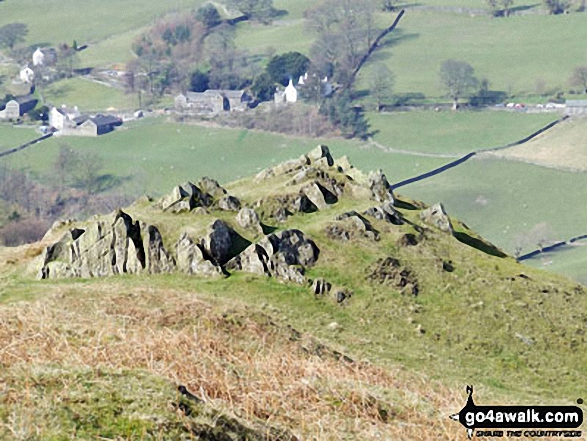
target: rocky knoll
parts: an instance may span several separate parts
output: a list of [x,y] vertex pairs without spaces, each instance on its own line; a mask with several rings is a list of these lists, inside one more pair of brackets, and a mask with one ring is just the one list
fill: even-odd
[[[307,269],[316,265],[321,253],[316,242],[300,229],[280,229],[277,225],[291,217],[305,213],[332,211],[332,215],[314,217],[323,221],[312,233],[343,247],[345,242],[359,241],[372,251],[391,230],[401,239],[393,239],[403,247],[418,245],[424,237],[424,229],[406,218],[396,207],[396,199],[388,180],[381,170],[364,175],[350,164],[346,158],[335,160],[326,146],[319,146],[307,154],[263,171],[245,185],[262,188],[256,192],[248,188],[242,200],[232,195],[215,180],[206,178],[176,186],[169,194],[156,201],[144,197],[131,207],[141,219],[156,219],[153,223],[135,219],[122,210],[86,223],[69,222],[56,225],[56,231],[66,230],[60,240],[45,249],[34,267],[41,279],[105,277],[123,274],[159,274],[175,272],[198,276],[223,277],[234,271],[243,271],[308,285],[315,295],[329,295],[341,303],[352,296],[352,292],[320,278],[313,280],[307,279]],[[417,294],[420,288],[412,271],[403,267],[394,257],[381,260],[369,279]],[[420,211],[420,220],[440,231],[453,233],[453,226],[441,204]],[[418,237],[409,232],[400,236],[403,227],[420,232]],[[351,203],[357,210],[348,210]]]

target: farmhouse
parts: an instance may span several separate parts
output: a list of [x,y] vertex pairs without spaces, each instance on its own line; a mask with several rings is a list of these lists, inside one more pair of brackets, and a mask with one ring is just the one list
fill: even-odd
[[91,136],[96,137],[113,131],[118,126],[122,125],[122,121],[121,119],[111,115],[103,115],[99,114],[93,117],[85,115],[76,117],[61,130],[61,134],[67,136]]
[[78,108],[76,105],[73,109],[69,109],[64,105],[60,108],[54,107],[50,110],[49,117],[49,125],[53,127],[58,130],[62,130],[67,127],[72,127],[76,125],[74,119],[79,117],[80,113]]
[[587,100],[567,100],[566,102],[565,115],[580,115],[587,116]]
[[45,49],[37,48],[32,57],[33,65],[34,66],[46,65],[50,65],[55,63],[57,59],[57,51],[53,48],[49,48]]
[[34,79],[35,75],[33,70],[28,66],[25,66],[20,72],[20,80],[24,83],[32,83]]
[[175,106],[177,110],[186,111],[197,114],[203,114],[214,115],[224,111],[243,111],[247,109],[248,105],[251,101],[251,97],[242,90],[214,90],[210,89],[203,92],[189,92],[178,95],[175,99]]
[[12,100],[8,101],[3,108],[0,108],[0,119],[11,120],[15,120],[32,110],[37,106],[38,100],[34,96],[30,95],[26,95],[17,97]]

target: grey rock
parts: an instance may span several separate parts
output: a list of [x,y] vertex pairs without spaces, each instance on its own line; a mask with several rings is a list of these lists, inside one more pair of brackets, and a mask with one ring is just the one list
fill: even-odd
[[230,257],[229,253],[236,233],[228,224],[221,220],[216,220],[209,226],[207,236],[201,240],[201,245],[203,248],[217,265],[223,265],[228,261]]
[[184,232],[176,244],[177,264],[178,271],[188,274],[200,275],[213,277],[223,275],[220,267],[214,265],[209,259],[206,252],[201,245],[195,242]]
[[155,227],[134,221],[127,213],[120,211],[111,217],[111,221],[94,221],[85,229],[73,229],[68,232],[56,243],[48,247],[43,254],[42,259],[40,273],[41,278],[87,277],[104,277],[126,273],[130,274],[144,272],[152,274],[172,272],[175,268],[175,259],[165,250],[159,230]]
[[373,217],[376,219],[385,221],[394,225],[403,225],[404,221],[400,213],[395,210],[392,204],[389,202],[377,207],[371,207],[362,214]]
[[321,278],[318,278],[312,282],[312,292],[316,295],[323,295],[327,294],[331,291],[332,287],[332,285],[328,282]]
[[312,265],[317,261],[319,254],[319,249],[312,240],[306,238],[300,230],[287,230],[278,233],[270,234],[257,243],[250,246],[228,263],[227,268],[265,275],[299,283],[305,283],[304,268]]
[[307,158],[309,158],[312,164],[320,165],[325,166],[332,167],[334,164],[334,160],[327,146],[319,145],[314,149],[307,154]]
[[369,186],[373,199],[380,203],[389,202],[394,203],[395,199],[390,185],[386,177],[381,169],[375,171],[371,171],[368,176]]
[[428,224],[433,226],[437,228],[446,233],[453,234],[454,230],[452,224],[441,203],[438,203],[424,210],[420,214],[420,219]]
[[226,211],[239,211],[241,207],[241,203],[239,199],[233,196],[229,195],[228,195],[219,200],[219,208]]
[[261,233],[263,232],[259,217],[256,211],[251,208],[244,207],[240,210],[236,218],[236,220],[239,226],[246,229],[251,229]]

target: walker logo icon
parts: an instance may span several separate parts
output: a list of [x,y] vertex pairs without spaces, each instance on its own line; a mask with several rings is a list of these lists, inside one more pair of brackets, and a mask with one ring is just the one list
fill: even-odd
[[[477,406],[473,400],[473,386],[467,386],[468,399],[466,404],[460,412],[449,416],[454,420],[460,422],[466,429],[470,440],[474,434],[478,437],[490,437],[495,438],[507,436],[512,437],[538,438],[545,437],[555,437],[576,438],[581,436],[581,431],[559,430],[537,430],[541,429],[577,429],[583,424],[583,410],[576,406]],[[498,430],[486,431],[478,429],[513,429],[511,430]],[[577,400],[580,405],[582,400]]]

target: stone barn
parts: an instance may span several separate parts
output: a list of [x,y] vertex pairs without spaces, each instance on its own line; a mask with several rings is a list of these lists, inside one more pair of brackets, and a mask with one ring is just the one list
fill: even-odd
[[38,102],[38,101],[34,96],[30,95],[26,95],[17,97],[9,101],[5,104],[4,108],[0,108],[0,119],[15,120],[19,118],[35,108]]
[[210,89],[203,92],[188,92],[178,95],[175,99],[175,106],[177,110],[184,111],[201,115],[216,115],[223,111],[245,111],[251,101],[251,97],[242,90],[214,90]]

